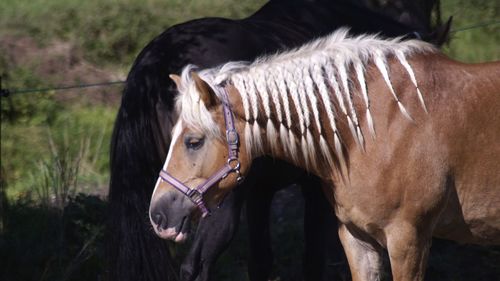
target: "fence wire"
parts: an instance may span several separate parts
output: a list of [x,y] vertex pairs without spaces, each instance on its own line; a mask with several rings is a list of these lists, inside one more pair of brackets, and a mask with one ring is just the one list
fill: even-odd
[[[105,82],[84,84],[72,85],[67,85],[45,88],[18,89],[7,89],[2,87],[2,78],[0,75],[0,93],[1,97],[7,97],[14,94],[20,94],[37,93],[44,92],[59,91],[76,89],[96,87],[102,87],[120,84],[124,84],[126,81],[122,80],[116,81],[111,81]],[[500,20],[495,20],[476,24],[456,29],[450,31],[450,33],[455,33],[484,27],[494,25],[500,24]]]
[[2,78],[0,76],[0,92],[2,97],[6,97],[12,94],[22,94],[35,93],[46,92],[78,89],[96,87],[100,87],[123,84],[127,81],[122,80],[116,81],[110,81],[97,83],[93,83],[73,85],[66,85],[54,87],[46,88],[19,89],[6,89],[2,88],[2,81],[1,83]]

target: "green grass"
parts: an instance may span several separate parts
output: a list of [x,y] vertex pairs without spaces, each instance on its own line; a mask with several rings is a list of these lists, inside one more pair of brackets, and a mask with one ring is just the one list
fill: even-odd
[[[3,176],[8,186],[7,193],[10,198],[37,190],[41,184],[39,180],[42,176],[42,166],[46,163],[50,164],[55,154],[61,154],[68,153],[76,158],[81,149],[84,157],[80,160],[79,191],[93,192],[106,186],[108,181],[109,149],[109,142],[115,115],[115,110],[101,106],[87,107],[80,107],[65,105],[64,109],[59,109],[56,114],[52,112],[39,112],[31,118],[24,114],[13,122],[1,122],[2,137],[1,146],[2,168],[5,172]],[[34,100],[45,102],[49,104],[49,108],[63,106],[56,102],[39,98]],[[22,103],[23,96],[12,97],[12,104]],[[29,99],[35,99],[32,95]]]
[[[0,2],[0,35],[13,34],[36,38],[42,45],[54,39],[69,41],[84,48],[84,56],[94,63],[128,65],[141,48],[155,36],[168,27],[176,23],[204,16],[212,16],[240,18],[249,14],[264,3],[264,0],[252,1],[218,0],[214,1],[152,0],[145,1],[127,0],[90,0],[86,1],[68,0],[5,0]],[[453,37],[454,40],[448,53],[452,56],[465,61],[479,61],[499,59],[500,53],[498,46],[500,39],[499,25],[455,33]],[[498,1],[482,0],[469,1],[465,0],[444,0],[442,3],[443,19],[453,14],[454,18],[454,29],[480,22],[500,19],[500,5]]]
[[69,41],[84,48],[85,57],[94,63],[101,64],[112,64],[129,65],[133,58],[147,42],[171,25],[199,17],[214,16],[220,17],[239,18],[246,16],[261,6],[264,0],[252,1],[220,0],[213,1],[173,0],[149,0],[145,1],[129,0],[90,0],[86,1],[70,0],[3,0],[0,4],[0,36],[6,33],[34,37],[42,44],[54,39]]
[[[171,25],[203,16],[214,16],[240,18],[248,15],[257,9],[265,0],[240,2],[233,0],[202,1],[164,0],[137,1],[133,0],[91,0],[87,1],[65,0],[0,0],[0,38],[34,38],[37,45],[31,48],[43,48],[55,41],[71,42],[84,61],[118,73],[126,72],[138,52],[153,38]],[[118,105],[111,107],[85,103],[84,91],[75,91],[69,94],[73,96],[82,95],[76,104],[61,101],[61,96],[68,94],[63,92],[44,94],[15,95],[2,100],[1,108],[2,120],[1,126],[2,132],[1,153],[2,177],[8,185],[7,193],[11,198],[34,189],[38,184],[36,179],[40,177],[40,161],[47,161],[51,154],[49,144],[48,131],[57,136],[56,140],[62,145],[60,135],[63,133],[70,137],[70,142],[64,146],[78,147],[84,142],[90,142],[88,157],[81,162],[82,166],[79,178],[79,186],[83,191],[107,184],[109,174],[108,170],[109,144],[113,121]],[[78,81],[64,81],[64,73],[42,74],[35,72],[40,61],[29,62],[24,65],[18,65],[4,52],[0,52],[0,73],[3,77],[3,86],[10,88],[41,88],[64,84],[78,83]],[[62,81],[57,84],[53,84],[47,81]]]
[[[500,23],[497,24],[468,30],[460,31],[451,34],[451,43],[445,49],[446,53],[452,57],[461,61],[468,62],[482,62],[496,60],[500,60]],[[485,22],[500,22],[500,2],[488,0],[443,0],[442,3],[442,16],[444,21],[450,16],[454,16],[452,30],[456,30]]]

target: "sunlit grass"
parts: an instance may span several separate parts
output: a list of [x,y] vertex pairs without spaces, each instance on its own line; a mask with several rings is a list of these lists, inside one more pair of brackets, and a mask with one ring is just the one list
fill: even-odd
[[[40,181],[47,172],[42,169],[45,163],[50,166],[54,159],[54,145],[62,155],[70,155],[74,158],[78,157],[78,151],[84,153],[83,158],[79,160],[79,178],[78,192],[100,192],[108,183],[109,147],[109,140],[116,110],[100,106],[88,108],[72,107],[66,104],[67,108],[61,109],[51,122],[6,122],[1,122],[2,137],[1,146],[2,168],[4,172],[4,179],[7,184],[7,194],[11,197],[21,196],[26,193],[32,193],[40,188]],[[67,161],[74,161],[77,159],[67,159]]]
[[[453,23],[452,30],[459,30],[451,33],[451,43],[445,49],[446,53],[452,57],[461,61],[468,62],[482,62],[496,60],[500,60],[500,23],[500,1],[480,0],[469,1],[467,0],[443,0],[442,3],[442,9],[443,19],[446,20],[449,16],[453,16]],[[491,23],[496,22],[496,24],[460,31],[460,29],[482,23]]]
[[205,1],[183,0],[149,0],[145,1],[129,0],[90,0],[86,1],[72,0],[2,0],[0,4],[0,34],[11,33],[18,35],[34,37],[42,44],[54,39],[60,39],[71,42],[84,48],[86,58],[97,64],[123,64],[128,65],[137,54],[149,41],[168,27],[181,22],[201,17],[217,17],[240,18],[247,16],[253,12],[265,2],[264,0],[252,1],[222,0]]

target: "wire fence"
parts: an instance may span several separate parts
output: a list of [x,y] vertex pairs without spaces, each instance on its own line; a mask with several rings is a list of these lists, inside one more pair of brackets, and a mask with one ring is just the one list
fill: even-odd
[[488,26],[496,25],[500,24],[500,20],[492,20],[494,21],[485,22],[472,25],[456,29],[451,30],[450,33],[455,33],[464,31],[474,29],[480,28]]
[[36,93],[47,92],[79,89],[97,87],[102,87],[116,85],[123,84],[127,81],[122,80],[116,81],[110,81],[97,83],[93,83],[73,85],[65,85],[53,87],[45,88],[20,89],[8,89],[2,88],[2,78],[0,75],[0,93],[2,97],[7,97],[13,94],[23,94]]
[[[0,75],[0,93],[1,97],[7,97],[11,95],[18,94],[41,93],[48,92],[69,90],[86,88],[99,87],[106,87],[114,85],[124,84],[126,81],[122,80],[116,81],[110,81],[94,83],[83,84],[71,85],[64,85],[52,87],[44,88],[18,89],[10,89],[2,87],[2,78]],[[493,21],[484,22],[456,29],[451,30],[450,34],[456,33],[468,30],[476,29],[494,25],[500,24],[500,20],[491,20]]]

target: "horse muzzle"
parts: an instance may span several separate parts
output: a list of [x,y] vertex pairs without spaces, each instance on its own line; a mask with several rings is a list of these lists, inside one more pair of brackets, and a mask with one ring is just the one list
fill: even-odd
[[198,207],[193,202],[174,190],[170,190],[160,195],[152,201],[149,213],[151,223],[155,232],[159,237],[177,242],[184,242],[189,235],[191,223],[191,213]]

